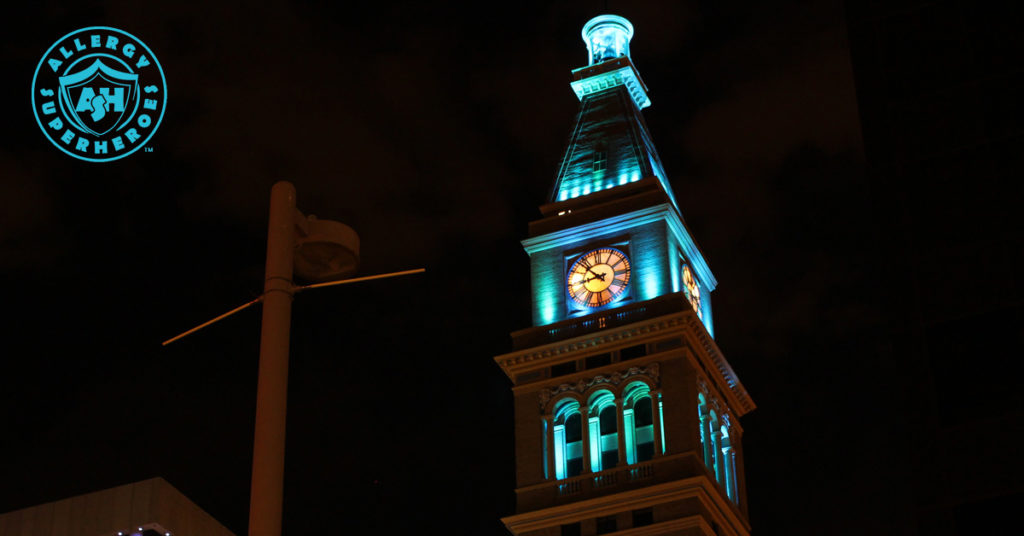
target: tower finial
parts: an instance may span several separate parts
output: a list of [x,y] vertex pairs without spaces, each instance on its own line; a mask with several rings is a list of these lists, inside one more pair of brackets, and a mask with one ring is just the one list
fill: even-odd
[[600,15],[592,19],[585,24],[582,31],[582,37],[587,46],[589,57],[588,65],[592,65],[616,58],[623,57],[629,58],[629,43],[633,35],[633,26],[627,19],[616,15]]

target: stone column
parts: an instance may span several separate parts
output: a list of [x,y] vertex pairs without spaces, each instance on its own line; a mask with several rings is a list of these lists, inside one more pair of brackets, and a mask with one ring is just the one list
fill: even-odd
[[725,477],[724,487],[726,488],[727,494],[734,502],[738,502],[736,498],[734,451],[730,445],[723,448],[724,454],[724,479]]
[[701,409],[699,414],[700,422],[700,437],[702,449],[702,458],[707,468],[713,470],[713,461],[711,457],[711,451],[710,447],[711,439],[711,435],[708,416],[705,409]]
[[544,429],[544,439],[546,446],[546,456],[544,462],[547,469],[546,473],[549,480],[556,480],[556,474],[554,461],[555,459],[554,448],[554,418],[553,414],[543,414]]
[[660,406],[661,402],[661,394],[660,390],[649,391],[649,395],[651,400],[652,418],[653,434],[654,448],[653,459],[663,455],[662,447],[661,426],[662,427]]
[[617,396],[614,400],[616,409],[617,431],[618,455],[618,459],[617,466],[623,466],[627,464],[625,436],[626,432],[624,424],[624,412],[623,408],[624,404],[621,396]]
[[[581,406],[580,411],[581,416],[583,461],[583,468],[580,474],[590,474],[592,471],[591,464],[590,425],[589,406]],[[600,439],[600,435],[598,435],[598,442]]]
[[719,482],[723,482],[723,474],[721,446],[721,433],[717,426],[717,422],[711,420],[712,430],[711,434],[712,440],[712,466],[715,478]]

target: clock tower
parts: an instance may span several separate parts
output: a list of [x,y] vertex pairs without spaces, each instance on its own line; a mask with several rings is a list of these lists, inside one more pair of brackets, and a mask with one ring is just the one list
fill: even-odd
[[551,195],[523,243],[531,263],[533,327],[512,333],[514,351],[494,358],[514,384],[517,512],[502,521],[512,534],[536,536],[619,534],[749,535],[744,477],[741,417],[756,407],[715,342],[710,295],[718,284],[682,217],[640,110],[651,104],[646,87],[630,58],[631,22],[621,17],[606,14],[590,20],[582,29],[589,65],[574,70],[571,85],[581,104]]

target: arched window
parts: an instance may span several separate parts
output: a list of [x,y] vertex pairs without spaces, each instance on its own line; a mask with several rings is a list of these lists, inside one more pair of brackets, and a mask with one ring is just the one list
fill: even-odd
[[644,382],[635,382],[625,387],[623,399],[624,428],[626,432],[627,463],[631,464],[651,460],[654,454],[654,443],[653,410],[649,387]]
[[573,399],[566,399],[555,405],[554,418],[554,462],[556,479],[563,479],[581,474],[583,465],[582,422],[579,403]]
[[705,464],[718,482],[722,485],[730,499],[738,504],[738,490],[735,460],[736,455],[730,431],[729,414],[718,416],[715,411],[710,409],[704,394],[698,394],[698,412],[700,420],[700,436]]
[[614,397],[610,391],[599,391],[590,397],[588,404],[589,412],[588,420],[590,444],[591,470],[597,472],[614,467],[618,462],[617,410]]

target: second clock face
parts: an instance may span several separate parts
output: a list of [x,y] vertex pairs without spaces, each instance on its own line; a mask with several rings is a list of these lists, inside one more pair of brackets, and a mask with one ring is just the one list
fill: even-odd
[[614,248],[600,248],[588,252],[579,257],[569,269],[567,284],[569,294],[576,303],[588,307],[599,307],[622,295],[628,285],[630,277],[630,262],[623,252]]
[[701,305],[701,299],[700,288],[697,281],[688,265],[684,265],[683,270],[683,280],[687,296],[693,308],[698,315],[699,319],[703,317]]

